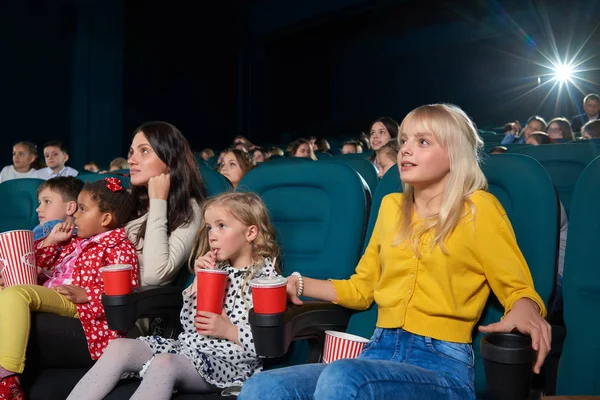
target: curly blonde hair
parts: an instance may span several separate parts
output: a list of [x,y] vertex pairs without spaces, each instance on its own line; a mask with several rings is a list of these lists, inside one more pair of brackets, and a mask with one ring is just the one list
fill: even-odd
[[[267,209],[261,198],[256,193],[242,192],[227,192],[208,199],[203,203],[202,210],[203,217],[207,210],[212,207],[224,207],[231,216],[246,226],[256,226],[258,232],[256,237],[252,243],[252,254],[253,262],[257,264],[257,269],[250,275],[254,275],[262,267],[264,258],[268,257],[274,260],[279,257],[280,251],[278,244],[277,246],[275,229],[271,223]],[[199,228],[196,236],[195,245],[190,257],[190,270],[193,274],[193,262],[195,258],[200,257],[205,254],[210,250],[208,231],[208,227],[204,225]],[[274,265],[275,270],[280,273],[279,267]]]

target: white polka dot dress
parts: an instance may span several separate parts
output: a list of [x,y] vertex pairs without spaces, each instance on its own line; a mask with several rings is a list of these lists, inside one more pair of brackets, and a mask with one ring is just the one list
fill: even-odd
[[[251,375],[262,370],[262,362],[256,354],[252,335],[248,319],[247,309],[252,307],[251,287],[247,283],[242,294],[242,284],[251,272],[251,266],[238,269],[234,268],[227,264],[222,264],[221,268],[228,272],[228,285],[226,291],[225,310],[230,320],[238,329],[239,340],[242,346],[228,340],[199,334],[194,326],[194,318],[196,314],[196,293],[191,293],[191,286],[183,291],[184,304],[180,315],[180,319],[183,330],[177,339],[167,339],[157,336],[141,337],[137,339],[148,344],[154,355],[164,353],[183,354],[191,360],[199,374],[208,382],[220,388],[235,386],[241,386]],[[266,257],[263,268],[257,273],[255,277],[263,277],[277,274],[270,259]],[[144,366],[139,375],[143,378],[145,372],[152,361],[152,358]]]

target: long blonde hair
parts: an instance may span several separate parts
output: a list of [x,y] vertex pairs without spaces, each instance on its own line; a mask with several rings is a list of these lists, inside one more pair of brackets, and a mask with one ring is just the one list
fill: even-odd
[[[450,169],[443,195],[439,213],[419,222],[413,221],[414,203],[414,186],[405,183],[399,223],[399,231],[395,244],[400,244],[406,241],[411,244],[415,252],[419,257],[421,240],[426,234],[433,233],[433,238],[431,245],[432,250],[437,244],[446,253],[444,244],[461,219],[470,212],[473,219],[475,214],[475,208],[469,197],[477,190],[487,190],[487,181],[479,165],[480,155],[483,148],[483,141],[478,134],[474,124],[462,109],[454,105],[448,104],[433,104],[421,106],[413,110],[405,117],[400,126],[400,133],[406,132],[410,126],[410,131],[426,132],[432,134],[442,147],[446,149],[449,157]],[[465,212],[465,203],[468,208]]]
[[[223,207],[234,218],[246,226],[256,226],[258,233],[252,244],[252,253],[253,265],[249,274],[242,284],[242,292],[246,285],[263,267],[265,258],[271,258],[275,270],[281,274],[277,261],[280,251],[276,241],[276,232],[270,220],[265,204],[257,194],[246,192],[227,192],[208,199],[202,204],[202,215],[205,216],[207,210],[212,207]],[[194,259],[202,256],[210,250],[208,227],[204,223],[199,229],[196,236],[195,244],[190,256],[189,263],[190,272],[194,273]]]

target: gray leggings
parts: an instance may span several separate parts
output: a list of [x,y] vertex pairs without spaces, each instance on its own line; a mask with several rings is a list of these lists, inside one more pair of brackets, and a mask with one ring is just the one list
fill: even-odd
[[[101,400],[113,390],[124,372],[139,372],[145,363],[152,358],[153,354],[147,344],[135,339],[116,339],[109,344],[102,356],[88,372],[78,383],[70,394],[67,400],[85,399],[90,400]],[[185,392],[202,393],[209,393],[221,390],[207,382],[201,377],[190,360],[185,355],[164,353],[156,355],[148,368],[140,385],[131,398],[137,400],[170,400],[174,387]]]

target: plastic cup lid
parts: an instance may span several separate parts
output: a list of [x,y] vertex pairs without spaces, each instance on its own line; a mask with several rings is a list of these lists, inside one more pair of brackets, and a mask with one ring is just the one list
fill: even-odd
[[120,264],[114,264],[116,265],[111,265],[103,267],[98,270],[101,272],[114,272],[127,270],[131,270],[134,268],[130,265]]
[[201,269],[197,270],[197,273],[201,273],[218,274],[222,274],[227,275],[228,273],[227,271],[219,269]]
[[287,285],[287,278],[281,277],[263,277],[259,278],[255,278],[250,281],[250,286],[253,288],[268,288],[279,287]]
[[369,339],[364,338],[356,335],[349,334],[344,332],[340,332],[331,330],[326,330],[325,332],[327,336],[328,335],[342,339],[348,340],[356,342],[365,343],[369,342]]

